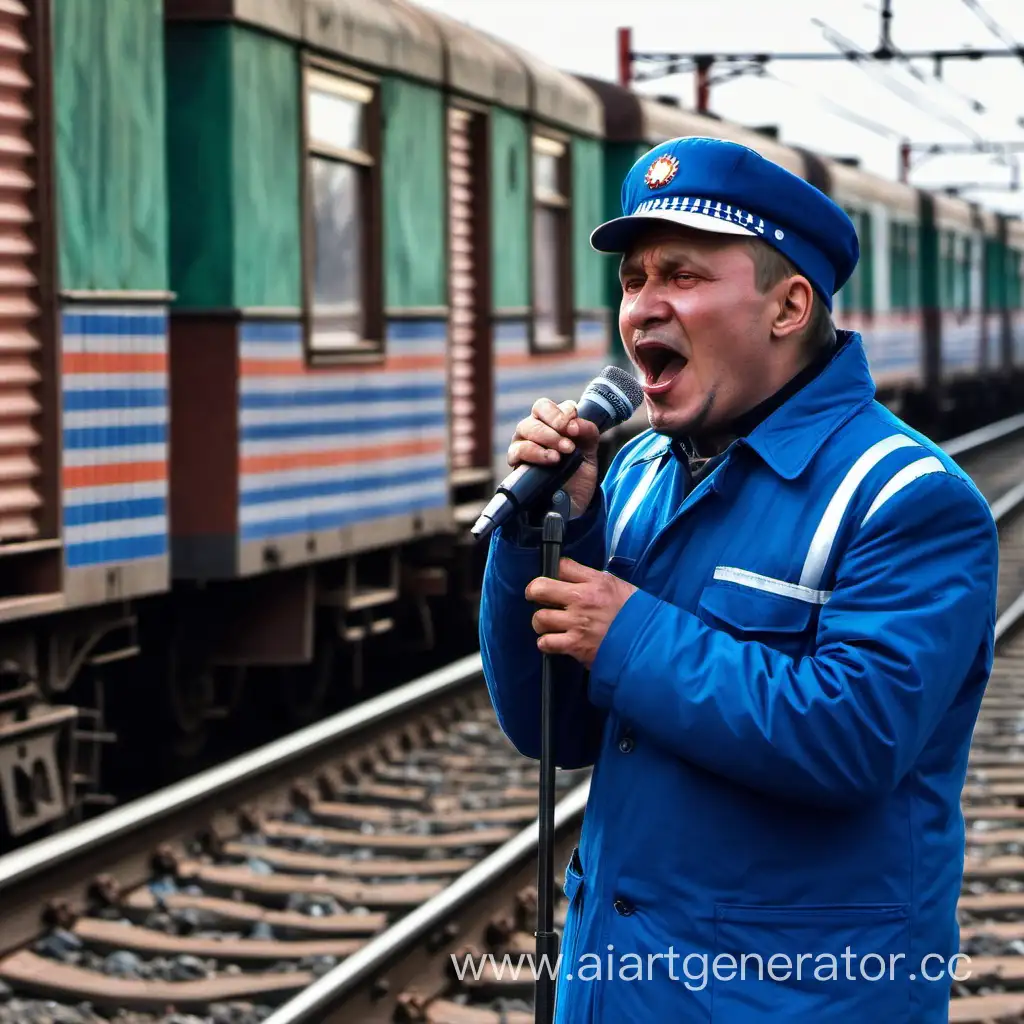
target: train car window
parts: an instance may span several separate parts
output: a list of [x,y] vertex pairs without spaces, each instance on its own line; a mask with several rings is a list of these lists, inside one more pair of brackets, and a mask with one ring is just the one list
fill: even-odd
[[1001,309],[1003,305],[1002,289],[1005,273],[1002,263],[1002,256],[998,239],[989,238],[984,241],[984,266],[983,270],[984,292],[984,301],[986,310],[993,311]]
[[567,143],[544,135],[534,135],[533,142],[532,184],[533,188],[533,308],[532,341],[536,351],[559,351],[571,348],[573,335],[572,324],[570,190],[569,152]]
[[919,223],[907,224],[907,273],[908,309],[919,314],[922,303],[920,293],[921,284],[919,263],[918,258],[920,227]]
[[955,233],[951,230],[940,232],[941,244],[941,254],[940,259],[942,292],[940,300],[940,309],[947,311],[954,311],[957,307],[958,292],[957,255],[957,239]]
[[964,299],[962,307],[966,312],[970,312],[974,305],[974,297],[971,285],[974,275],[974,240],[967,237],[964,241],[964,261],[961,267],[961,277],[963,281]]
[[853,314],[872,314],[874,307],[874,279],[873,224],[870,212],[846,206],[843,208],[853,222],[858,236],[861,255],[852,275],[841,291],[842,297],[842,307],[845,312]]
[[874,265],[875,261],[874,240],[874,223],[872,213],[868,210],[860,211],[860,222],[858,226],[858,232],[862,253],[862,258],[860,262],[861,279],[860,310],[863,314],[869,316],[873,315],[875,307],[874,284]]
[[888,245],[889,259],[888,267],[889,271],[889,279],[888,284],[890,307],[894,311],[899,309],[902,267],[901,262],[902,248],[901,225],[896,222],[890,222],[889,227]]
[[306,252],[305,313],[307,345],[311,355],[376,353],[382,348],[377,311],[369,300],[376,293],[374,252],[377,232],[371,219],[377,164],[371,119],[376,95],[372,85],[309,66],[305,70],[306,138]]
[[937,297],[940,310],[945,308],[947,285],[946,265],[947,261],[946,249],[947,245],[946,232],[937,229],[935,233],[936,241],[937,265]]
[[1013,309],[1021,308],[1023,291],[1021,285],[1021,270],[1022,266],[1021,251],[1009,248],[1007,264],[1008,276],[1007,302],[1008,308]]
[[912,308],[910,281],[910,225],[897,221],[890,221],[890,309],[895,312],[904,312]]

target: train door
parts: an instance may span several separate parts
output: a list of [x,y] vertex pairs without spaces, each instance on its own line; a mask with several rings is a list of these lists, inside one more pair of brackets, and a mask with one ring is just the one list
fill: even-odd
[[493,492],[492,443],[493,372],[491,334],[491,301],[486,113],[455,105],[448,110],[450,331],[449,336],[450,454],[450,488],[457,521],[472,523]]

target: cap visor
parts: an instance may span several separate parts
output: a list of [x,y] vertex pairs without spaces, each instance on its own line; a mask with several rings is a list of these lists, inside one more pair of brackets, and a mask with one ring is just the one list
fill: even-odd
[[615,253],[622,252],[629,248],[640,234],[654,224],[672,223],[705,232],[757,237],[757,232],[711,215],[689,211],[667,210],[656,210],[637,215],[632,215],[616,218],[599,225],[592,233],[590,239],[591,246],[597,251]]

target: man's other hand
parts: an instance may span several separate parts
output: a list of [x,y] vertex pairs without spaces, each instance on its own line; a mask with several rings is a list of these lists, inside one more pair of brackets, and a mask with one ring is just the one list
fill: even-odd
[[602,641],[614,618],[637,588],[608,573],[587,567],[564,557],[560,562],[558,580],[542,577],[534,578],[526,588],[525,595],[531,602],[544,606],[533,615],[532,624],[536,633],[540,634],[536,645],[542,653],[569,655],[588,668],[593,662]]

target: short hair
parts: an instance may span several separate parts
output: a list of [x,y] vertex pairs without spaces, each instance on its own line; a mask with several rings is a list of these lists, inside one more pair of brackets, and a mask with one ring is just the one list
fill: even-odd
[[[751,238],[748,243],[755,267],[755,284],[759,292],[764,293],[786,278],[794,276],[803,276],[798,268],[782,253],[760,238]],[[810,318],[804,338],[812,352],[824,351],[836,343],[836,332],[830,311],[816,290],[812,286],[812,306]]]

